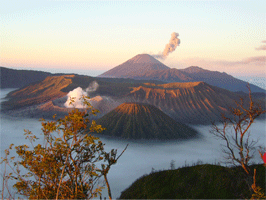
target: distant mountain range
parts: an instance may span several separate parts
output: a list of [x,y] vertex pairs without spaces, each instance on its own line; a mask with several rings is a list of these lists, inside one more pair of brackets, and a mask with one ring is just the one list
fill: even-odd
[[51,76],[52,76],[52,74],[48,72],[37,71],[31,70],[18,70],[2,67],[0,67],[0,88],[20,88],[35,82],[38,82],[44,80],[46,77]]
[[97,120],[97,123],[103,125],[101,126],[107,129],[101,133],[108,136],[114,136],[123,138],[128,139],[162,139],[166,140],[171,139],[189,139],[197,136],[197,132],[193,129],[185,125],[174,120],[170,117],[154,106],[149,104],[133,103],[123,103],[110,112],[105,115],[101,118]]
[[[167,83],[172,82],[195,82],[202,81],[214,86],[215,86],[236,92],[237,91],[241,91],[248,92],[247,85],[248,83],[233,77],[234,76],[229,75],[224,72],[212,71],[206,70],[196,66],[193,66],[183,69],[170,68],[165,65],[151,56],[147,54],[139,54],[120,65],[98,76],[99,77],[123,78],[127,78],[147,80],[157,80],[162,81]],[[265,90],[250,83],[251,92],[265,92]]]
[[[151,104],[175,120],[181,123],[192,124],[208,124],[212,121],[220,120],[221,113],[228,113],[229,107],[235,107],[235,101],[239,101],[240,97],[248,99],[247,93],[242,92],[247,90],[246,86],[246,82],[239,80],[225,73],[210,71],[197,67],[191,67],[181,70],[169,68],[148,54],[141,54],[110,70],[98,77],[93,77],[73,74],[69,75],[52,74],[44,72],[21,70],[14,70],[1,67],[1,87],[19,87],[21,88],[8,94],[8,100],[2,103],[2,112],[12,112],[24,116],[40,117],[40,114],[46,116],[44,113],[52,112],[65,114],[68,110],[65,108],[66,94],[80,86],[84,91],[94,81],[98,82],[99,87],[88,94],[92,97],[91,104],[102,113],[98,116],[101,117],[125,102]],[[265,90],[254,85],[250,85],[255,100],[265,104]],[[111,77],[120,77],[118,78],[109,78]]]

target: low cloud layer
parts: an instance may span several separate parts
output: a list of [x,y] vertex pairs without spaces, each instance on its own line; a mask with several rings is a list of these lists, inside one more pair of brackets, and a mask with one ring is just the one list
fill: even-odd
[[[266,50],[266,45],[264,44],[259,47],[254,49],[259,50]],[[266,40],[263,40],[262,43],[266,43]]]
[[[260,56],[256,57],[250,57],[243,60],[238,63],[242,64],[256,63],[259,65],[265,65],[266,60],[266,56]],[[266,46],[265,47],[266,49]]]
[[166,59],[169,54],[170,53],[174,51],[175,51],[176,47],[179,46],[180,42],[180,39],[178,38],[179,34],[175,32],[174,31],[171,35],[171,36],[170,40],[168,44],[167,43],[163,52],[155,55],[153,55],[153,57],[161,59]]

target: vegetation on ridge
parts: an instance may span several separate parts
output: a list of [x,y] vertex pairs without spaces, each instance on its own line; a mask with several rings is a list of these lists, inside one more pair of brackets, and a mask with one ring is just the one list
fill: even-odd
[[[250,191],[245,181],[245,174],[241,167],[234,167],[232,168],[207,164],[199,165],[189,167],[185,167],[174,170],[168,170],[156,172],[143,176],[138,179],[128,188],[121,193],[120,199],[244,199],[251,198],[252,193]],[[257,168],[257,184],[264,189],[265,183],[265,167],[262,165],[252,165],[251,169]]]

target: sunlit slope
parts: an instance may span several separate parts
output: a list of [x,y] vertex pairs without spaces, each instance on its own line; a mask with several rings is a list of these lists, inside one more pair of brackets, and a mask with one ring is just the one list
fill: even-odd
[[96,78],[88,76],[76,75],[63,75],[61,76],[48,76],[45,80],[34,83],[31,84],[8,94],[8,100],[2,104],[4,109],[16,109],[28,106],[38,105],[44,103],[66,96],[68,93],[78,87],[81,87],[84,91],[93,81],[97,81],[99,85],[96,91],[88,94],[91,98],[98,95],[107,96],[112,96],[112,98],[121,98],[130,92],[132,87],[137,87],[143,84],[142,81],[133,80],[127,79],[116,79]]
[[13,92],[8,95],[9,101],[7,101],[3,103],[3,107],[9,109],[13,109],[27,106],[36,105],[65,96],[68,93],[60,91],[64,88],[68,86],[72,83],[72,79],[73,75],[66,75],[64,76],[50,76],[48,77],[44,80],[38,83],[30,85],[19,90]]
[[[21,108],[25,109],[30,106],[36,106],[48,103],[40,108],[42,112],[58,110],[60,113],[62,109],[54,108],[55,105],[64,107],[64,101],[58,104],[54,104],[49,101],[54,101],[67,95],[71,91],[80,86],[84,91],[94,81],[98,82],[98,87],[96,91],[87,94],[92,98],[97,97],[102,97],[93,103],[101,112],[101,116],[113,109],[118,105],[125,102],[134,102],[152,104],[177,121],[184,123],[195,124],[208,124],[212,121],[220,120],[222,113],[227,113],[229,107],[235,107],[235,101],[239,101],[240,95],[247,101],[249,96],[244,93],[236,93],[201,82],[173,83],[164,84],[144,83],[140,80],[124,79],[113,79],[99,78],[77,75],[64,75],[62,76],[51,76],[42,81],[22,88],[9,94],[7,101],[2,103],[2,110],[16,110]],[[260,101],[263,106],[265,103],[265,99],[261,96]],[[257,100],[254,95],[254,100]],[[24,112],[25,116],[28,114]]]
[[107,129],[103,133],[104,135],[113,136],[129,139],[186,139],[194,137],[197,135],[196,131],[189,127],[181,123],[177,122],[170,117],[154,106],[148,104],[132,103],[123,103],[113,110],[101,118],[97,120],[97,123],[101,125]]
[[219,120],[221,116],[221,113],[227,113],[229,106],[235,106],[235,100],[239,100],[239,96],[234,93],[217,87],[211,86],[203,82],[190,82],[188,83],[173,83],[157,85],[153,84],[147,84],[143,86],[135,87],[132,90],[127,96],[132,102],[139,102],[151,104],[159,108],[166,113],[175,119],[179,121],[184,123],[201,124],[209,123],[212,121]]

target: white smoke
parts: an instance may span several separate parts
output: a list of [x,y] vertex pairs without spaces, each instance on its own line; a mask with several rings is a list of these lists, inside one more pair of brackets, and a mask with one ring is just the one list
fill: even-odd
[[176,47],[179,46],[180,42],[180,39],[178,38],[179,34],[175,32],[174,31],[171,35],[171,36],[170,40],[168,44],[167,43],[163,52],[156,55],[153,55],[153,57],[161,59],[166,59],[169,54],[170,53],[174,51],[175,51]]
[[[67,100],[64,104],[65,107],[70,108],[74,108],[72,107],[79,108],[84,108],[81,97],[82,98],[83,96],[87,96],[90,94],[88,93],[94,92],[98,89],[99,85],[96,81],[92,81],[86,90],[84,90],[80,87],[78,87],[71,91],[67,94],[68,99]],[[74,98],[74,103],[70,104],[72,98],[73,100]]]
[[94,92],[98,89],[99,85],[96,81],[91,82],[90,84],[86,90],[86,92],[91,93],[89,92]]

